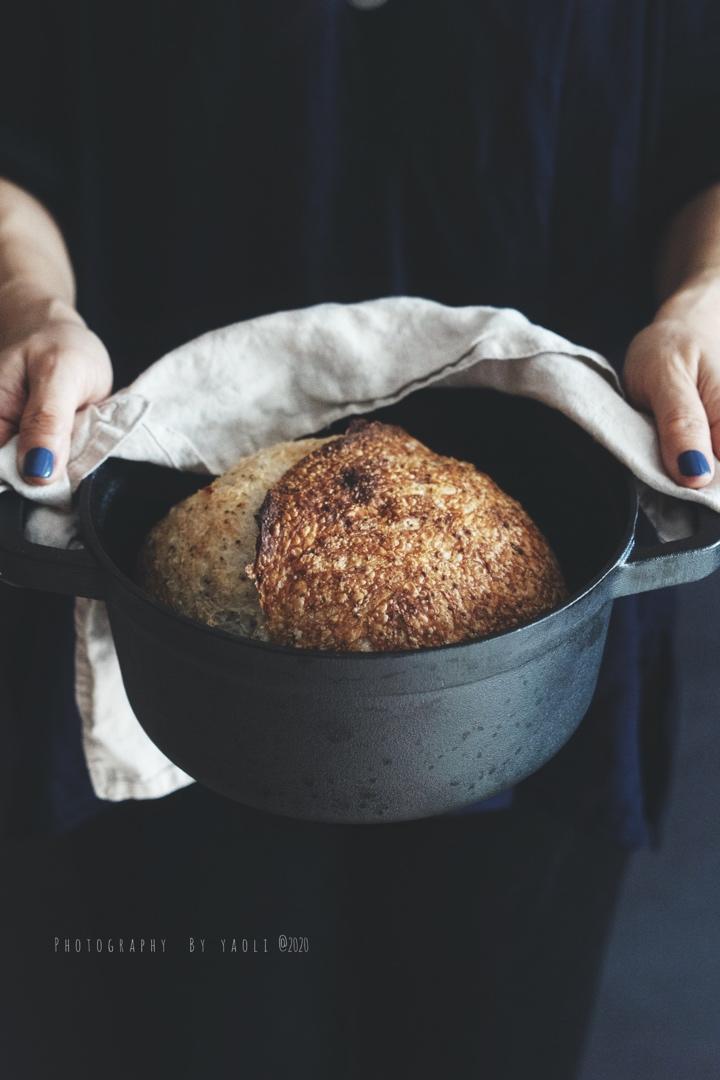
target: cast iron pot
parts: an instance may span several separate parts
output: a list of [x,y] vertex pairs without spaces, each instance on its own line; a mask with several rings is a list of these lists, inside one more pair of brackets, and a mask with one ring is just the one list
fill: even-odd
[[454,810],[505,789],[536,770],[560,749],[582,720],[593,695],[614,598],[703,578],[720,566],[720,515],[698,509],[699,530],[688,540],[642,549],[634,541],[639,506],[633,476],[598,444],[559,413],[533,401],[492,391],[425,390],[373,415],[400,423],[434,449],[474,461],[524,504],[546,534],[559,559],[572,593],[568,601],[544,616],[508,631],[464,644],[408,652],[351,654],[306,651],[254,642],[205,627],[154,602],[132,581],[137,554],[146,532],[175,502],[208,482],[208,478],[111,458],[81,484],[78,513],[86,549],[66,552],[29,544],[22,536],[23,501],[13,494],[0,495],[0,573],[8,583],[97,598],[106,602],[127,696],[141,724],[155,745],[199,782],[247,805],[294,817],[329,822],[385,822],[419,818]]

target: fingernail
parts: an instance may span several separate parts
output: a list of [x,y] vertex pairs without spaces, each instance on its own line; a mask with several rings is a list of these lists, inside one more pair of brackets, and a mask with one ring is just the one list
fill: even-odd
[[28,477],[33,478],[49,478],[52,473],[54,465],[54,453],[45,447],[37,447],[28,451],[25,456],[23,464],[23,474]]
[[707,459],[703,453],[697,450],[687,450],[678,455],[677,461],[680,472],[683,476],[694,477],[709,473],[711,470]]

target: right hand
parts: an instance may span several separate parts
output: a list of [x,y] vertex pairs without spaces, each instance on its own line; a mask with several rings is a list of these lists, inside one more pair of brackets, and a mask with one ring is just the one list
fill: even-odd
[[27,483],[47,486],[59,477],[67,464],[75,414],[82,407],[106,398],[112,389],[112,367],[105,345],[87,327],[75,309],[65,301],[37,296],[9,285],[0,290],[0,447],[18,432],[18,470]]

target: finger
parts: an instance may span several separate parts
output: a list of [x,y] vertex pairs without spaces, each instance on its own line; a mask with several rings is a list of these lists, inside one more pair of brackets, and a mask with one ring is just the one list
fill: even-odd
[[696,383],[691,374],[683,364],[664,366],[662,375],[649,391],[650,406],[656,418],[663,462],[667,472],[676,482],[686,487],[701,488],[711,481],[714,471],[714,462],[708,417]]
[[14,354],[0,354],[0,447],[4,446],[17,432],[20,419],[26,398],[25,381],[25,369],[22,355],[18,353]]
[[717,361],[707,368],[709,369],[699,383],[699,390],[710,428],[711,444],[715,458],[720,458],[720,365]]
[[78,365],[71,354],[55,351],[46,355],[34,365],[28,375],[29,380],[27,398],[20,422],[18,445],[18,467],[25,480],[31,483],[41,485],[50,483],[58,477],[67,464],[72,430],[76,411],[85,402],[86,396]]
[[3,417],[0,417],[0,447],[5,446],[15,434],[17,434],[18,428],[16,423]]

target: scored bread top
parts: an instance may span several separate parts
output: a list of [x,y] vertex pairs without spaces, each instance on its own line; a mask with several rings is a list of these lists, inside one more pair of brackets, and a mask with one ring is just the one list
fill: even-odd
[[376,422],[354,421],[343,435],[303,455],[270,487],[261,507],[256,556],[247,573],[255,580],[269,640],[304,648],[343,650],[394,650],[449,644],[504,630],[542,614],[566,598],[566,587],[558,564],[544,536],[520,504],[473,465],[434,453],[399,427]]

